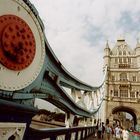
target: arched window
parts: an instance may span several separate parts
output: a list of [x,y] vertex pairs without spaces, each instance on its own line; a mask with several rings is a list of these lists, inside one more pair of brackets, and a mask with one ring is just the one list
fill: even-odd
[[130,97],[133,98],[135,98],[135,92],[133,91],[130,92]]
[[126,55],[126,51],[123,51],[123,55]]
[[122,58],[119,58],[119,63],[122,63]]
[[118,63],[118,59],[116,57],[115,59],[115,63]]
[[120,76],[120,80],[123,81],[127,81],[127,74],[125,73],[121,73]]
[[118,97],[118,89],[115,89],[114,92],[114,96],[117,97]]
[[131,63],[131,58],[128,58],[128,63]]
[[127,63],[127,61],[125,57],[123,60],[124,63]]
[[116,76],[112,75],[111,80],[114,81],[115,81],[115,77]]
[[133,76],[132,79],[135,83],[136,80],[136,76]]
[[123,52],[119,51],[119,55],[122,55],[122,53]]

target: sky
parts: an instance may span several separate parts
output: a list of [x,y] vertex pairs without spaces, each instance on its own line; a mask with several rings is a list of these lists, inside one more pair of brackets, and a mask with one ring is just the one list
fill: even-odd
[[123,36],[130,47],[133,48],[136,46],[137,39],[140,38],[140,0],[29,0],[35,6],[38,11],[41,18],[45,26],[45,33],[48,41],[52,49],[57,57],[65,68],[73,75],[82,81],[93,86],[97,86],[101,83],[103,76],[103,62],[104,50],[107,40],[108,40],[110,48],[114,47],[115,44],[118,37]]

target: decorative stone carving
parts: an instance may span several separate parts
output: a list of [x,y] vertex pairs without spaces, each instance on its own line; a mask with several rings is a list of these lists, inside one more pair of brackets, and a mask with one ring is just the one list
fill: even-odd
[[26,127],[26,124],[24,123],[0,123],[0,140],[22,140],[23,138]]

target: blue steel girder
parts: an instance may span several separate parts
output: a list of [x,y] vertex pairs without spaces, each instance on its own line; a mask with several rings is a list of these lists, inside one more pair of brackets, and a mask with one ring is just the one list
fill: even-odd
[[[94,87],[85,83],[81,81],[75,77],[70,73],[68,72],[57,58],[55,54],[51,48],[44,33],[45,42],[46,50],[46,59],[47,63],[46,64],[45,69],[53,74],[58,77],[61,77],[59,78],[60,84],[60,85],[65,86],[70,88],[74,88],[87,91],[92,91],[98,88],[99,87]],[[38,21],[39,22],[43,32],[44,32],[44,25],[40,17],[39,18],[39,14],[38,12],[34,6],[34,5],[31,4],[29,0],[23,0],[30,8],[35,15]]]
[[[44,99],[52,103],[60,108],[66,112],[68,112],[68,111],[74,114],[80,115],[83,116],[88,117],[92,116],[95,112],[91,112],[81,107],[74,102],[61,87],[56,81],[55,83],[55,79],[53,79],[48,75],[46,75],[46,81],[44,81],[45,86],[41,88],[41,92],[42,90],[42,89],[48,93],[49,93],[49,97]],[[46,88],[46,89],[43,88],[47,87]],[[49,87],[51,88],[48,88]]]
[[53,74],[54,76],[58,77],[59,83],[62,86],[70,88],[74,88],[86,91],[94,91],[92,90],[97,88],[98,87],[93,87],[81,81],[68,72],[57,58],[51,48],[47,40],[48,39],[45,39],[46,47],[47,59],[48,63],[47,61],[47,67],[46,65],[47,70]]
[[38,13],[34,6],[27,0],[23,0],[31,10],[35,16],[40,25],[44,37],[45,47],[45,60],[42,68],[39,74],[35,80],[32,83],[26,87],[19,90],[9,91],[4,90],[0,90],[0,94],[1,98],[7,100],[11,100],[19,103],[21,100],[21,103],[28,104],[28,101],[31,101],[29,105],[33,104],[32,100],[36,98],[40,98],[48,101],[60,108],[66,112],[71,112],[71,113],[87,117],[93,116],[94,114],[97,110],[93,111],[89,111],[81,107],[72,100],[62,88],[62,86],[67,87],[72,89],[73,88],[85,91],[87,91],[91,92],[100,88],[101,87],[93,87],[81,81],[69,73],[60,62],[55,55],[50,46],[46,38],[44,31],[44,27],[43,23],[40,18]]

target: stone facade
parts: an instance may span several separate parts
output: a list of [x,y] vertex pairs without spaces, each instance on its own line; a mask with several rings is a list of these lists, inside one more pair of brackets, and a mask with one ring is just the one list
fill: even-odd
[[140,109],[139,111],[140,105],[140,45],[139,40],[134,48],[135,49],[130,48],[128,44],[126,42],[124,38],[119,38],[114,46],[111,50],[108,41],[104,50],[104,67],[107,66],[108,68],[108,73],[106,81],[105,101],[104,101],[106,105],[106,119],[109,119],[110,123],[111,121],[112,123],[115,118],[115,114],[117,114],[117,112],[127,112],[133,116],[134,122],[135,127],[137,123],[139,126],[140,124]]
[[24,123],[0,123],[0,140],[22,140],[23,138],[26,127],[26,124]]

